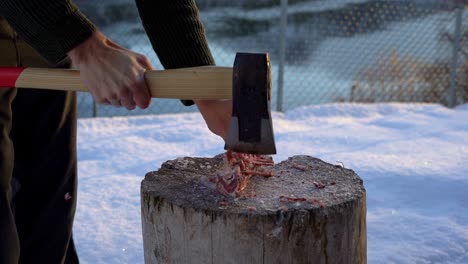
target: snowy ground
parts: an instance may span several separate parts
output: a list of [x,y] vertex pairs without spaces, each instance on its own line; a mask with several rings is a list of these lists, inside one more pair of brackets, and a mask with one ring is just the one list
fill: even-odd
[[[355,170],[363,179],[367,191],[368,263],[468,263],[468,103],[453,110],[431,104],[331,104],[299,108],[285,113],[273,113],[273,120],[278,153],[274,158],[277,163],[293,155],[305,154],[320,158],[330,163],[342,162],[348,168]],[[223,151],[222,141],[208,131],[198,113],[110,118],[80,119],[78,140],[79,162],[79,193],[75,230],[76,244],[83,263],[142,263],[143,259],[139,196],[140,183],[146,173],[158,169],[162,162],[182,156],[212,156]]]

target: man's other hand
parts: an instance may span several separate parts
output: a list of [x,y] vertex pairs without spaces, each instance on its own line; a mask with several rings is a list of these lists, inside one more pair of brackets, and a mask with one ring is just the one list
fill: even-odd
[[207,125],[211,132],[223,138],[225,142],[227,137],[232,110],[232,100],[196,100],[195,102]]

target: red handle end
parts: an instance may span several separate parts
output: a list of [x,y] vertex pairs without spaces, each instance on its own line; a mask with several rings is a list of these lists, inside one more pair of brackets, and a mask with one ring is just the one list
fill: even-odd
[[26,68],[22,67],[0,67],[0,88],[5,87],[16,87],[16,82],[19,77],[24,70]]

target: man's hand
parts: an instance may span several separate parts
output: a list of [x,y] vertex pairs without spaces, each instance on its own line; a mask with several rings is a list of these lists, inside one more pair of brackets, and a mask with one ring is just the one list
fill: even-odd
[[195,102],[207,125],[211,132],[221,137],[226,141],[227,137],[232,110],[232,100],[196,100]]
[[118,45],[99,32],[95,32],[91,37],[68,53],[72,61],[74,67],[80,70],[80,76],[84,84],[88,87],[96,102],[100,104],[111,104],[117,107],[123,106],[130,110],[134,109],[137,106],[143,109],[148,107],[150,103],[151,97],[144,78],[145,71],[154,69],[148,59],[143,55],[133,52]]

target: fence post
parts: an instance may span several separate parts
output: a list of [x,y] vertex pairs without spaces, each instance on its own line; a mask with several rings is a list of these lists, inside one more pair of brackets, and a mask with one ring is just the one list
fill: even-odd
[[92,108],[92,117],[97,117],[97,106],[95,101],[93,97],[92,103],[93,101]]
[[455,15],[456,13],[455,27],[452,58],[450,77],[449,96],[449,107],[455,107],[456,103],[456,86],[457,74],[458,58],[458,54],[460,50],[461,34],[462,21],[463,9],[464,7],[460,1],[456,1],[456,10]]
[[278,78],[277,102],[277,111],[282,112],[283,110],[283,100],[282,102],[283,96],[284,74],[285,55],[286,49],[286,38],[287,22],[287,18],[288,0],[281,0],[281,7],[280,28],[280,32],[279,55]]

